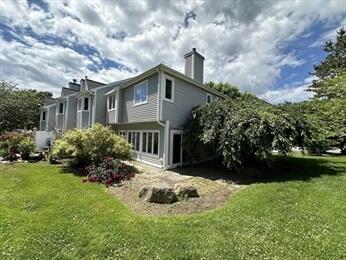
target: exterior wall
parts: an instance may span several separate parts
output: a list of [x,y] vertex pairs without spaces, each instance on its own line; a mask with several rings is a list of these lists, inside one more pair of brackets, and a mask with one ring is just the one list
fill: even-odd
[[124,131],[139,130],[158,130],[160,131],[159,138],[159,153],[158,155],[154,155],[140,152],[133,152],[133,159],[141,161],[161,167],[163,166],[164,141],[164,128],[155,122],[147,122],[145,123],[120,124],[116,124],[112,126],[115,131],[126,130]]
[[[205,90],[195,86],[178,78],[175,78],[174,95],[174,103],[162,99],[162,120],[170,120],[170,127],[178,129],[183,129],[190,115],[193,108],[206,103],[206,94],[209,93]],[[214,99],[216,95],[211,94]],[[164,83],[161,87],[164,88]]]
[[[94,105],[95,103],[94,110],[94,115],[93,122],[96,123],[106,124],[108,122],[107,103],[107,97],[108,96],[104,95],[114,87],[105,87],[101,89],[97,89],[94,98]],[[116,111],[111,111],[114,112]]]
[[63,87],[61,91],[61,97],[67,96],[72,94],[76,93],[76,90],[72,89],[66,88]]
[[65,129],[71,129],[76,128],[77,112],[77,97],[75,96],[69,96],[67,99],[66,105],[65,116]]
[[56,126],[55,128],[60,130],[64,129],[64,114],[56,114]]
[[56,120],[56,106],[51,106],[47,108],[47,114],[46,118],[48,121],[48,129],[47,127],[46,131],[51,131],[55,130]]
[[89,111],[78,111],[77,114],[77,119],[76,117],[77,121],[76,128],[87,128],[89,125]]
[[112,110],[112,111],[107,112],[107,122],[111,124],[116,123],[116,115],[117,111],[116,110]]
[[134,88],[136,84],[120,90],[119,97],[119,123],[127,123],[144,121],[155,121],[157,118],[157,104],[158,100],[157,97],[158,75],[154,74],[148,78],[148,102],[145,104],[134,106]]

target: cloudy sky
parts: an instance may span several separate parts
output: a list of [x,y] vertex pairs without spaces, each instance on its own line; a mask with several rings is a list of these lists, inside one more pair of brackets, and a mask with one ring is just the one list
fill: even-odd
[[336,30],[342,26],[346,26],[346,0],[308,0],[296,1],[292,0],[278,1],[253,0],[221,1],[170,1],[158,0],[146,1],[132,0],[128,1],[94,0],[0,0],[0,80],[14,81],[19,87],[49,90],[58,95],[59,89],[74,78],[79,79],[86,75],[92,79],[108,83],[138,74],[158,64],[163,63],[183,72],[183,55],[194,47],[205,56],[205,81],[227,81],[245,91],[253,93],[273,103],[285,101],[300,101],[308,98],[309,94],[304,90],[312,79],[309,75],[314,65],[324,57],[322,49],[323,42],[329,39],[334,39]]

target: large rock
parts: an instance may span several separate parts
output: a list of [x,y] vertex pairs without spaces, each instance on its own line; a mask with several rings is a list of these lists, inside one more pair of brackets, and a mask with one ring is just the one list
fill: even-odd
[[139,197],[144,199],[149,202],[154,203],[170,204],[175,202],[177,201],[177,197],[175,191],[171,188],[164,186],[156,186],[152,187],[142,187],[139,193]]
[[184,198],[193,197],[199,197],[199,195],[197,189],[193,184],[178,183],[174,185],[174,189],[177,196],[180,197],[186,197]]

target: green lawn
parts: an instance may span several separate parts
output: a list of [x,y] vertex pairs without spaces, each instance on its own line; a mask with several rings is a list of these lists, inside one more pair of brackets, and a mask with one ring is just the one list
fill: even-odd
[[152,217],[136,215],[124,206],[101,185],[82,183],[82,178],[62,171],[58,166],[42,164],[20,164],[5,166],[0,164],[0,259],[39,259],[64,258],[75,259],[79,258],[102,259],[110,258],[147,259],[151,258],[170,259],[174,258],[195,259],[238,259],[244,258],[297,259],[308,258],[341,259],[346,257],[346,157],[296,157],[290,159],[294,169],[292,174],[264,182],[250,185],[230,199],[223,208],[191,216],[167,217]]

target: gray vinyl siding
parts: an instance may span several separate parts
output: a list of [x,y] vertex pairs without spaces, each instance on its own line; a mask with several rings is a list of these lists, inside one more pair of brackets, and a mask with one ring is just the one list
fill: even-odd
[[76,128],[77,110],[77,97],[75,96],[71,96],[67,98],[67,102],[65,114],[65,128],[67,129],[71,129]]
[[157,118],[157,107],[158,109],[157,101],[158,75],[156,74],[148,77],[148,102],[145,104],[134,106],[134,88],[136,84],[141,83],[139,82],[126,88],[120,90],[119,97],[120,102],[119,107],[119,122],[124,123],[130,122],[149,121],[155,121]]
[[64,114],[56,114],[56,129],[64,129]]
[[74,94],[78,91],[73,90],[75,89],[62,88],[61,93],[61,97],[63,97]]
[[96,90],[96,94],[94,100],[95,107],[93,108],[95,109],[94,116],[95,114],[94,122],[97,123],[105,124],[108,122],[107,119],[107,97],[105,94],[113,88],[111,87],[104,87],[104,88]]
[[[182,129],[187,122],[193,108],[206,103],[206,97],[207,91],[191,84],[178,78],[175,78],[174,97],[174,103],[168,101],[162,100],[162,120],[170,120],[170,126],[173,128]],[[216,96],[212,94],[213,98]],[[164,88],[164,86],[161,87]]]
[[[47,121],[47,108],[41,108],[40,115],[40,121],[39,130],[42,131],[46,131]],[[46,113],[45,118],[45,120],[42,120],[42,113],[44,112]]]
[[191,55],[185,59],[185,74],[190,77],[192,77],[192,55]]
[[137,152],[133,151],[133,155],[132,153],[133,158],[139,160],[157,165],[162,166],[163,162],[164,142],[164,128],[155,122],[145,122],[147,123],[143,123],[121,124],[117,124],[112,126],[113,129],[117,132],[123,130],[123,131],[140,130],[159,130],[159,140],[160,138],[159,147],[159,152],[158,156],[145,153]]
[[55,130],[56,122],[56,106],[51,106],[47,108],[48,119],[46,116],[46,118],[48,121],[48,129],[45,130],[47,131],[51,131]]
[[77,125],[76,123],[77,128],[87,128],[89,125],[89,111],[81,111],[77,113]]
[[112,124],[116,123],[116,115],[117,111],[116,110],[112,110],[112,111],[107,112],[107,123]]

